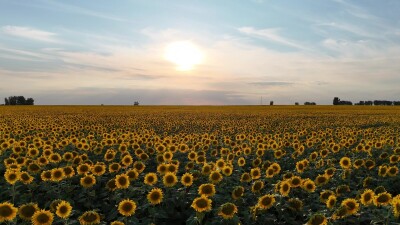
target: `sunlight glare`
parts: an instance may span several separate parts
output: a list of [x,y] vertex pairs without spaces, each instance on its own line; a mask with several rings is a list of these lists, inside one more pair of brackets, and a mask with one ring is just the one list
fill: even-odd
[[177,66],[176,69],[181,71],[185,71],[192,70],[194,66],[200,64],[203,60],[203,54],[198,47],[191,42],[189,41],[179,41],[168,44],[165,49],[165,56],[164,54],[165,59],[173,63]]

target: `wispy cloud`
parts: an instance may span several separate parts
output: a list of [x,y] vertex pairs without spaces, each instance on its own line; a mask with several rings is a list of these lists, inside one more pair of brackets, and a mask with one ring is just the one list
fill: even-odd
[[279,34],[280,29],[278,28],[257,29],[256,29],[252,27],[241,27],[237,29],[239,30],[238,31],[244,34],[249,35],[253,37],[259,38],[281,44],[287,46],[296,48],[301,49],[305,49],[304,46],[303,46],[299,44],[294,41],[288,39]]
[[38,41],[49,42],[59,42],[56,37],[56,34],[54,33],[42,30],[29,27],[17,26],[8,25],[1,28],[2,32],[8,35],[24,38]]
[[290,86],[296,83],[292,82],[276,81],[266,81],[262,82],[252,82],[248,84],[259,86],[268,87],[285,86]]

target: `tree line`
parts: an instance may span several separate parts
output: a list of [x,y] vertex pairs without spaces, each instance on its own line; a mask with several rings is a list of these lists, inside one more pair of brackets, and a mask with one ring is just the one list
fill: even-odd
[[[400,101],[396,101],[380,100],[375,100],[373,101],[359,101],[359,102],[354,104],[355,105],[369,105],[382,106],[380,105],[389,106],[396,105],[396,106],[400,105]],[[353,105],[353,103],[350,101],[344,101],[339,99],[341,98],[335,97],[333,101],[333,105]]]
[[24,96],[11,96],[9,97],[4,99],[5,101],[5,105],[34,105],[34,99],[32,98],[27,98],[26,100]]

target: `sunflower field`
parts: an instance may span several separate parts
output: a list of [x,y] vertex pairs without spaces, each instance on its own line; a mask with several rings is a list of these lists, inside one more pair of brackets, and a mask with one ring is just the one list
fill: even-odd
[[31,224],[35,225],[66,224],[94,225],[99,224],[123,225],[134,224],[152,225],[175,224],[204,225],[225,224],[229,225],[274,224],[400,224],[400,181],[399,176],[400,148],[400,107],[342,106],[133,106],[0,106],[0,224]]

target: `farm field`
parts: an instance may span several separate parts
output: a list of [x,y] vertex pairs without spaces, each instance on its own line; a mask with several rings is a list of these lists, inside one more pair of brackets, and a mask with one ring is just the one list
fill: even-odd
[[398,167],[400,160],[400,107],[356,106],[20,106],[12,107],[1,106],[0,114],[0,224],[80,224],[84,225],[99,224],[119,225],[124,224],[191,224],[356,224],[398,224],[400,212],[400,180]]

